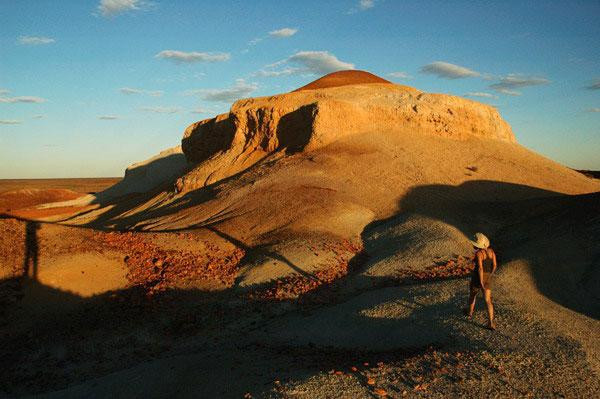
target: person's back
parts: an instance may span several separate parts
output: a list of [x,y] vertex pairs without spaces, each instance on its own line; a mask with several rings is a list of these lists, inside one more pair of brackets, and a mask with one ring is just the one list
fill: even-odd
[[471,278],[469,290],[470,292],[467,311],[470,318],[473,313],[477,294],[480,290],[484,295],[487,307],[489,319],[489,329],[495,329],[494,313],[493,306],[491,299],[492,276],[496,269],[497,265],[495,252],[489,246],[489,240],[481,233],[476,233],[476,242],[472,242],[477,249],[474,261],[475,264]]

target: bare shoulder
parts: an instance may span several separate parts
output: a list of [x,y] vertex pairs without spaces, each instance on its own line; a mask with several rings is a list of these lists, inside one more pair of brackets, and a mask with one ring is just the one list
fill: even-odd
[[485,252],[485,250],[480,249],[476,251],[475,255],[475,259],[482,260],[484,260],[486,255]]

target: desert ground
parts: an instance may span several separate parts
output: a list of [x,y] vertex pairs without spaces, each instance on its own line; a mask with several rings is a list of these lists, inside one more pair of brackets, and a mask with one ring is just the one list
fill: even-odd
[[[236,101],[229,112],[195,123],[185,130],[181,143],[127,169],[123,178],[0,181],[0,397],[205,398],[596,397],[600,388],[600,182],[592,173],[579,173],[518,145],[512,130],[495,108],[459,97],[425,93],[358,70],[331,74],[290,93]],[[464,316],[474,251],[470,241],[476,232],[486,233],[499,259],[493,292],[497,329],[489,331],[483,298],[478,297],[473,319]]]

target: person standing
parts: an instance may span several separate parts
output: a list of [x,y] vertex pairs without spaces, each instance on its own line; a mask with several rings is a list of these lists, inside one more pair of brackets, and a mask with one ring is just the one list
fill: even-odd
[[469,287],[469,295],[467,313],[470,319],[474,311],[477,294],[482,291],[486,303],[489,319],[488,328],[495,331],[496,327],[494,316],[494,310],[491,297],[492,283],[492,276],[496,270],[497,266],[497,262],[495,252],[490,246],[489,240],[483,233],[475,233],[475,241],[470,241],[476,249],[474,262],[475,266],[471,276]]

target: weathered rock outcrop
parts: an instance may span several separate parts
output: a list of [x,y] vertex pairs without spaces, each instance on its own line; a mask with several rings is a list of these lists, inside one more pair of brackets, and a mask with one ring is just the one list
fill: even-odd
[[[460,140],[464,140],[470,137],[480,137],[510,142],[516,141],[511,129],[494,107],[466,99],[442,94],[429,94],[410,87],[386,83],[373,83],[372,79],[363,84],[347,84],[330,88],[326,77],[319,80],[321,88],[309,89],[273,96],[240,100],[233,104],[229,113],[195,123],[186,129],[182,142],[182,148],[188,161],[200,164],[183,185],[196,187],[212,183],[243,170],[268,154],[278,151],[290,153],[313,150],[327,145],[345,136],[370,133],[375,131],[390,134],[405,132],[434,135]],[[329,78],[339,81],[335,72]]]

